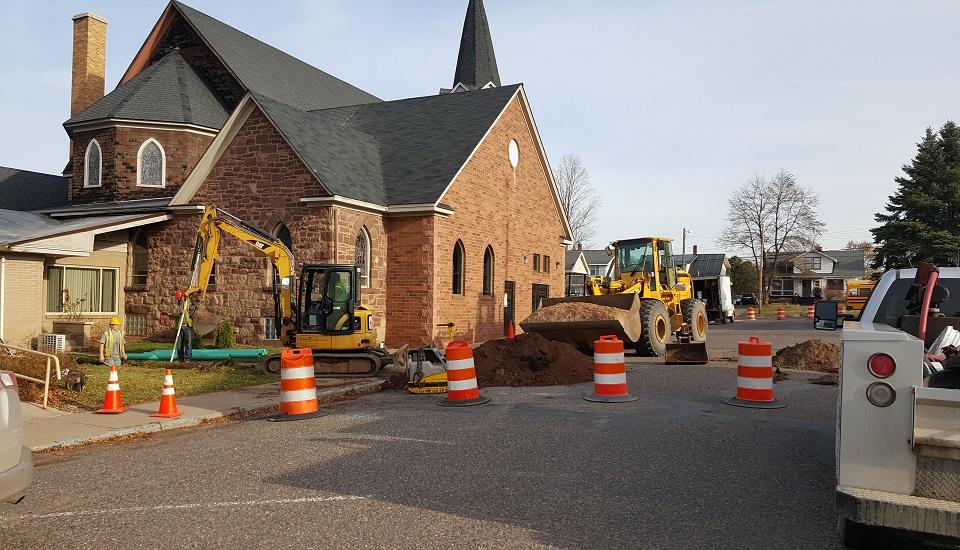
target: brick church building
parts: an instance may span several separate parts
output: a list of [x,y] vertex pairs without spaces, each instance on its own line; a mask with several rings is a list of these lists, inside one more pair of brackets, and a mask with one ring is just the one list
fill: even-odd
[[[571,236],[523,84],[502,85],[482,0],[469,0],[453,85],[436,95],[386,101],[307,64],[176,0],[168,4],[113,92],[103,95],[107,21],[90,13],[75,16],[71,116],[63,125],[71,142],[70,161],[62,180],[63,198],[12,209],[4,199],[3,172],[0,168],[0,241],[11,264],[30,266],[28,278],[40,275],[38,310],[30,316],[30,332],[49,332],[66,309],[60,301],[67,293],[88,298],[85,317],[123,315],[129,333],[155,336],[171,333],[175,290],[188,284],[199,216],[205,204],[217,206],[286,242],[299,263],[347,263],[359,266],[362,302],[375,311],[378,333],[388,345],[425,343],[446,332],[436,326],[453,320],[459,336],[476,341],[500,337],[511,317],[520,322],[542,296],[563,294],[563,257]],[[242,342],[275,339],[270,268],[265,259],[229,238],[223,242],[206,308],[234,322]],[[5,218],[21,216],[39,229],[4,236]],[[5,311],[0,277],[0,319]]]

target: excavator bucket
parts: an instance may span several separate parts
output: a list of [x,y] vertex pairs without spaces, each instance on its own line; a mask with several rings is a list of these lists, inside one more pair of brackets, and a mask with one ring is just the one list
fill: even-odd
[[664,359],[664,363],[669,365],[700,364],[704,364],[708,363],[708,356],[705,342],[688,342],[684,343],[667,343]]
[[205,310],[197,310],[193,316],[193,327],[198,336],[205,336],[222,324],[223,318],[218,315]]
[[[636,293],[593,296],[554,298],[543,298],[542,308],[519,324],[525,332],[538,333],[547,339],[567,343],[587,354],[593,354],[593,342],[606,335],[615,335],[629,347],[641,337],[642,333],[639,310],[641,301]],[[574,304],[592,304],[601,308],[579,307]]]

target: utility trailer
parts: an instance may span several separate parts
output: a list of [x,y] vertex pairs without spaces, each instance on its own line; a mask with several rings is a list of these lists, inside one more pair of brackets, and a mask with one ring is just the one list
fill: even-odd
[[931,359],[942,351],[926,347],[947,326],[960,327],[960,268],[940,269],[923,263],[919,269],[894,270],[884,274],[863,310],[859,322],[838,319],[836,302],[819,302],[816,307],[815,328],[833,331],[842,325],[842,345],[837,432],[837,503],[839,534],[844,545],[869,549],[884,544],[886,527],[915,532],[941,543],[944,536],[960,542],[960,361],[934,357],[945,365],[941,371]]
[[693,282],[695,296],[705,302],[708,319],[711,322],[724,324],[735,320],[735,313],[732,295],[732,286],[730,277],[723,275],[713,278],[695,278]]

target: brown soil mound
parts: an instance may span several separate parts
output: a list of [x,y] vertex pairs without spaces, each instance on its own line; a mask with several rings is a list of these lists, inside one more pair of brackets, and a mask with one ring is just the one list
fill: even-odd
[[574,302],[562,302],[536,311],[525,320],[531,322],[562,322],[578,320],[601,320],[618,319],[624,314],[624,310],[614,307],[604,306],[590,303]]
[[533,333],[525,333],[518,336],[512,341],[502,339],[489,341],[473,350],[479,386],[544,386],[573,384],[591,381],[593,377],[593,369],[592,358],[581,353],[568,344],[546,340],[543,336]]
[[779,350],[773,358],[773,365],[778,368],[782,368],[831,373],[839,372],[840,363],[840,349],[838,345],[814,339],[807,341]]
[[[44,379],[46,370],[46,359],[32,354],[23,354],[15,356],[11,356],[4,353],[0,357],[0,369],[12,371],[39,379]],[[81,410],[85,408],[82,401],[77,398],[77,392],[64,387],[66,380],[57,382],[53,367],[51,367],[51,381],[48,402],[49,406],[60,410],[71,411]],[[18,379],[18,393],[21,401],[42,404],[43,400],[43,385],[25,380]],[[61,370],[67,370],[75,374],[84,372],[72,356],[65,354],[58,354]]]

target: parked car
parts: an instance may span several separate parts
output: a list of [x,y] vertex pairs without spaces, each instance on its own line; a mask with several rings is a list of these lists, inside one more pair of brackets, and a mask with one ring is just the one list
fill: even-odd
[[756,295],[753,293],[746,293],[740,295],[738,305],[745,306],[758,306],[758,301]]
[[22,446],[22,424],[20,404],[17,388],[17,380],[12,372],[0,370],[0,502],[16,503],[23,499],[32,480],[32,456],[30,450]]

